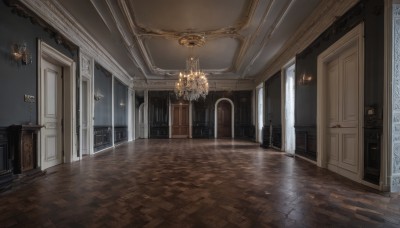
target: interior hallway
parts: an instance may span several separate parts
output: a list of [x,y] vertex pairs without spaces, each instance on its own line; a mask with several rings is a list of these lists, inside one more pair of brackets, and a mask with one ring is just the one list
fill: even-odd
[[226,140],[151,139],[134,141],[70,164],[64,164],[48,169],[46,174],[27,186],[0,194],[0,227],[79,227],[83,226],[100,227],[273,227],[289,226],[296,227],[349,226],[372,227],[376,226],[393,227],[400,227],[400,197],[389,197],[297,158],[286,157],[283,153],[260,149],[259,144],[246,141]]

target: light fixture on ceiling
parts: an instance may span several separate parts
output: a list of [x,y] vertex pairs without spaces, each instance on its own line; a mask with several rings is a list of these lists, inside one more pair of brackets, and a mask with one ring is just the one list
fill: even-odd
[[14,60],[18,62],[20,60],[23,65],[27,65],[32,63],[32,56],[28,50],[26,41],[21,43],[16,43],[12,45],[11,50],[11,55]]
[[[182,98],[189,101],[197,100],[201,97],[205,98],[208,94],[209,85],[208,84],[208,80],[205,73],[200,70],[199,59],[194,57],[189,57],[186,61],[186,70],[179,73],[179,78],[175,85],[175,93],[178,98]],[[194,34],[189,35],[185,35],[179,39],[179,44],[186,47],[192,48],[196,46],[201,46],[205,44],[204,36]]]
[[201,97],[205,98],[208,93],[209,85],[205,73],[199,70],[199,59],[197,58],[191,57],[186,60],[186,71],[180,72],[179,76],[179,80],[175,83],[175,93],[178,98],[182,98],[185,100],[191,101],[196,100]]

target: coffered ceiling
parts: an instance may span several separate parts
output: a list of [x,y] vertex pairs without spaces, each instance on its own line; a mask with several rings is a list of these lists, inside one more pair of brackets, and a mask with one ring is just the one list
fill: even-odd
[[[179,72],[185,68],[185,60],[190,56],[199,56],[201,69],[209,75],[209,80],[232,80],[239,84],[242,80],[251,81],[262,74],[271,62],[281,51],[285,43],[307,17],[317,6],[321,0],[71,0],[65,1],[57,0],[58,4],[79,22],[82,27],[108,51],[113,58],[132,76],[134,82],[162,81],[175,80]],[[204,46],[191,48],[180,45],[178,41],[181,37],[190,34],[198,35],[205,38]]]

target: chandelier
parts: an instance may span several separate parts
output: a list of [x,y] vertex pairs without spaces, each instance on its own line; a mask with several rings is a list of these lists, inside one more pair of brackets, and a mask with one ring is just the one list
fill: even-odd
[[182,98],[189,101],[198,100],[199,97],[205,98],[208,93],[209,86],[208,81],[205,74],[199,70],[199,59],[197,58],[191,57],[186,60],[186,71],[180,72],[179,76],[179,80],[175,83],[175,93],[178,98]]
[[[179,80],[175,83],[175,93],[178,98],[182,98],[185,100],[191,101],[196,100],[200,97],[205,98],[208,93],[209,85],[205,73],[200,71],[199,62],[198,58],[191,57],[186,60],[186,69],[184,72],[180,72],[179,76]],[[204,35],[192,34],[185,34],[178,40],[180,45],[191,48],[204,46],[205,42],[205,38]]]

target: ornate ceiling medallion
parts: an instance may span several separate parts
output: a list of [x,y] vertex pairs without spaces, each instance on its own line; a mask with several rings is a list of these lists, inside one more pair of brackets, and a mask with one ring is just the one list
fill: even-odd
[[193,34],[187,34],[189,35],[185,35],[179,38],[179,44],[183,46],[190,47],[200,47],[204,45],[205,43],[205,38],[203,35]]

